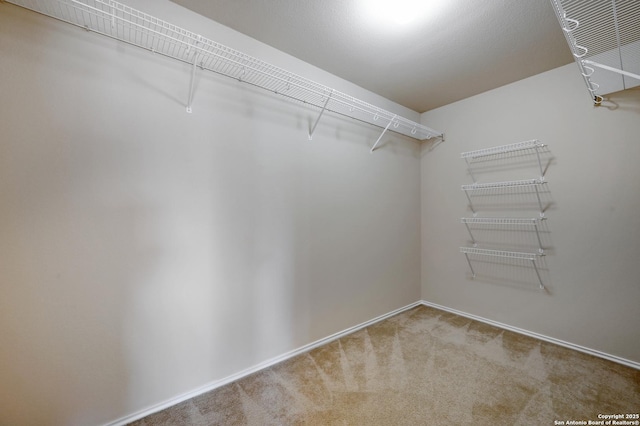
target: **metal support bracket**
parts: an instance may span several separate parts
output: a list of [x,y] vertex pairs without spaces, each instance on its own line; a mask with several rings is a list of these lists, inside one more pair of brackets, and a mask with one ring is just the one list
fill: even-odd
[[320,112],[313,125],[308,134],[309,141],[310,140],[312,140],[313,134],[319,121],[324,113],[333,93],[333,89],[327,97]]
[[[540,221],[535,221],[534,223],[535,231],[539,246],[539,252],[542,256],[544,253],[544,249],[542,243],[538,226],[539,222]],[[544,217],[540,219],[542,220],[546,219]]]
[[465,161],[467,165],[467,170],[472,179],[472,180],[475,184],[477,181],[476,177],[475,176],[472,171],[471,165],[468,158],[465,157]]
[[463,189],[464,192],[468,200],[469,204],[469,206],[474,217],[478,216],[477,215],[477,211],[474,208],[473,203],[469,194],[466,190]]
[[473,246],[473,247],[477,247],[477,244],[472,232],[470,228],[468,223],[465,221],[464,223],[471,238],[471,239]]
[[[199,51],[194,51],[193,56],[193,61],[189,89],[188,100],[186,110],[187,113],[192,113],[192,108],[193,94],[195,82],[195,76],[197,64],[200,57]],[[193,48],[197,47],[197,45],[202,37],[198,35],[196,43],[188,48],[187,52]]]
[[370,153],[373,153],[379,143],[384,135],[387,131],[391,125],[397,117],[397,114],[392,117],[392,118],[386,126],[379,137],[370,150]]
[[471,262],[467,253],[464,253],[469,266],[472,273],[472,278],[475,278],[476,276],[476,275]]
[[602,64],[589,60],[582,60],[583,64],[587,64],[590,65],[610,71],[618,73],[628,77],[640,80],[640,75],[636,74],[626,71],[622,70],[606,65]]
[[536,264],[535,259],[531,259],[532,264],[534,268],[540,284],[539,285],[540,289],[545,289],[543,282]]
[[[545,217],[545,214],[542,203],[539,190],[538,187],[538,185],[534,185],[535,190],[538,203],[540,211],[540,217],[543,218]],[[542,178],[540,181],[540,184],[546,183],[545,182]]]
[[195,76],[198,58],[200,58],[199,57],[198,53],[194,54],[194,60],[193,62],[191,75],[190,82],[188,100],[186,110],[187,113],[192,113],[192,105],[194,86]]
[[544,179],[544,170],[542,166],[542,163],[540,155],[539,148],[540,148],[544,147],[544,143],[543,145],[537,146],[536,146],[535,150],[539,167],[540,173],[540,180],[543,181]]

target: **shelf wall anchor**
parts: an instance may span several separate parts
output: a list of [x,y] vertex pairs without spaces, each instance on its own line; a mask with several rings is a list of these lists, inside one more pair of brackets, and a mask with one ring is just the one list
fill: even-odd
[[[397,115],[394,115],[382,132],[381,134],[370,150],[370,153],[373,153],[379,143],[384,135],[387,131],[391,125],[397,117]],[[374,116],[374,120],[376,119]]]
[[313,134],[319,121],[324,113],[333,93],[333,89],[327,97],[319,114],[314,123],[314,124],[309,132],[308,136],[309,140],[312,140]]

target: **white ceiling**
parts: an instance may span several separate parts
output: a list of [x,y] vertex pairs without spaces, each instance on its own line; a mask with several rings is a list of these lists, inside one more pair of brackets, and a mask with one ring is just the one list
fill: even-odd
[[440,0],[433,16],[422,19],[417,25],[394,26],[388,21],[372,22],[361,6],[366,0],[172,0],[207,17],[418,112],[423,112],[570,63],[573,59],[549,0]]

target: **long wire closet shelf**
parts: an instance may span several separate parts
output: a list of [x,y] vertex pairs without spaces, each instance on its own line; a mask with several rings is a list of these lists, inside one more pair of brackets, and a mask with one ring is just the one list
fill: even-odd
[[444,137],[442,133],[409,119],[293,73],[169,23],[113,0],[5,0],[8,2],[121,41],[189,64],[193,67],[187,109],[190,113],[193,88],[193,75],[198,68],[227,76],[289,98],[321,109],[320,115],[309,133],[310,139],[322,113],[329,111],[383,128],[383,134],[388,130],[419,140]]

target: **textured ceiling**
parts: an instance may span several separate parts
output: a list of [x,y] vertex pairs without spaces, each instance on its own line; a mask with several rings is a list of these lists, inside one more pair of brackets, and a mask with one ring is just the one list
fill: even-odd
[[325,0],[319,1],[281,0],[172,0],[177,3],[207,17],[418,112],[423,112],[569,63],[573,60],[549,0],[441,0],[433,15],[412,26],[395,27],[387,22],[372,22],[362,8],[363,0]]

